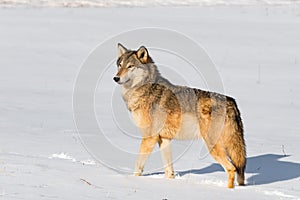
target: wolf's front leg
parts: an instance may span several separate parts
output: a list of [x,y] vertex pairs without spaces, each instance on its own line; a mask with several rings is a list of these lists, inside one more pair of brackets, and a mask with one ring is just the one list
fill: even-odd
[[171,140],[169,139],[164,138],[160,138],[159,143],[159,145],[161,153],[163,163],[164,167],[165,177],[168,178],[174,178],[174,173],[172,163],[172,159],[171,144]]
[[144,138],[143,138],[141,143],[139,152],[138,159],[137,159],[135,168],[134,173],[135,176],[139,176],[142,174],[146,160],[147,160],[155,145],[158,141],[159,140],[159,136],[149,136]]

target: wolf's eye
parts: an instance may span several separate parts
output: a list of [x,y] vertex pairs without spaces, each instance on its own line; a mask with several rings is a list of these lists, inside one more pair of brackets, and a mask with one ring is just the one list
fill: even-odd
[[128,68],[133,68],[135,66],[133,65],[129,65]]

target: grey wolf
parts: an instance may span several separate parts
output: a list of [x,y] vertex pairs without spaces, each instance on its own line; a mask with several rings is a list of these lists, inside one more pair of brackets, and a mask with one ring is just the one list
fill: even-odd
[[234,188],[235,175],[237,172],[237,181],[239,185],[244,185],[244,175],[246,163],[246,148],[243,133],[244,131],[239,109],[238,108],[235,99],[221,94],[183,86],[174,85],[160,74],[146,47],[142,46],[137,50],[129,50],[122,45],[118,43],[118,57],[117,61],[118,71],[113,80],[122,86],[122,96],[127,106],[133,117],[135,124],[140,130],[142,135],[142,139],[138,156],[135,167],[134,175],[139,176],[142,174],[145,163],[157,142],[161,152],[164,167],[165,177],[170,178],[174,178],[174,172],[172,164],[171,139],[177,139],[181,140],[202,138],[207,146],[209,152],[214,159],[222,165],[228,176],[228,188]]

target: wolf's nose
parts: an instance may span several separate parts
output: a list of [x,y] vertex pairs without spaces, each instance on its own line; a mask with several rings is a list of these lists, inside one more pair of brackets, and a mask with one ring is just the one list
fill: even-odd
[[112,79],[116,82],[118,82],[120,79],[120,77],[117,77],[117,76]]

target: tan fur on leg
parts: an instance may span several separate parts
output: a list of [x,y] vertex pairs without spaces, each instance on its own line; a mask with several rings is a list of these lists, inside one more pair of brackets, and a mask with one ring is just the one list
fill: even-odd
[[143,138],[140,147],[140,149],[134,172],[135,177],[136,176],[140,176],[142,174],[145,163],[153,149],[156,143],[158,142],[159,136],[151,136],[153,137],[149,137]]
[[168,178],[174,178],[174,173],[172,165],[172,159],[171,144],[171,140],[169,139],[164,138],[160,138],[159,143],[159,145],[161,153],[163,163],[164,167],[165,177]]

